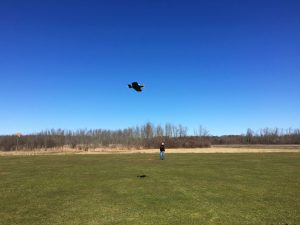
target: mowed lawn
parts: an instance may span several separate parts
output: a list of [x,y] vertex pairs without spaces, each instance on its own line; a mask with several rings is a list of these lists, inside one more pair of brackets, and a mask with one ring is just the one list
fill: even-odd
[[[257,154],[166,154],[166,160],[161,161],[158,154],[98,155],[60,155],[38,156],[10,156],[0,157],[0,224],[41,225],[52,224],[131,224],[214,224],[231,225],[235,224],[294,225],[300,224],[300,153],[273,153]],[[147,175],[139,179],[138,175]]]

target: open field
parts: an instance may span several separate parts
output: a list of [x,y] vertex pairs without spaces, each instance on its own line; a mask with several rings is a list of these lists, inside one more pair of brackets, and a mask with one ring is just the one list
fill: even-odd
[[[300,224],[300,153],[294,153],[246,153],[244,154],[167,154],[164,161],[158,160],[158,154],[138,154],[64,155],[14,156],[0,157],[0,224],[18,224],[22,225],[47,224],[175,224],[218,224],[226,225],[239,224],[293,225]],[[136,177],[145,174],[145,178]]]
[[[300,145],[216,145],[209,148],[186,148],[166,149],[166,153],[263,153],[278,152],[276,153],[283,152],[296,152],[300,153]],[[119,154],[142,153],[158,153],[159,149],[133,149],[111,148],[102,148],[90,149],[87,151],[68,148],[54,148],[56,149],[46,150],[45,149],[22,151],[0,151],[0,156],[21,155],[35,155],[72,154]]]

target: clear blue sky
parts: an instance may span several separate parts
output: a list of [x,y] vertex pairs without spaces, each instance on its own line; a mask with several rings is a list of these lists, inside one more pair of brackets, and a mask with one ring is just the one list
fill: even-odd
[[[300,128],[300,1],[281,0],[259,1],[219,1],[215,0],[197,1],[149,0],[69,1],[60,0],[30,1],[0,1],[0,134],[11,134],[16,132],[29,133],[51,128],[75,129],[80,128],[97,128],[116,129],[139,125],[149,121],[155,124],[163,124],[167,122],[186,125],[191,133],[200,125],[204,126],[214,135],[245,133],[247,128],[257,129],[267,127]],[[145,84],[144,92],[138,93],[128,89],[127,83],[137,81]]]

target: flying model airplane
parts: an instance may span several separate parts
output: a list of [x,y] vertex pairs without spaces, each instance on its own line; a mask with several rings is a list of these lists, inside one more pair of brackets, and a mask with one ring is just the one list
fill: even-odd
[[137,83],[139,82],[131,82],[133,83],[127,85],[129,86],[127,87],[132,88],[138,92],[141,92],[143,87],[145,86],[142,84]]

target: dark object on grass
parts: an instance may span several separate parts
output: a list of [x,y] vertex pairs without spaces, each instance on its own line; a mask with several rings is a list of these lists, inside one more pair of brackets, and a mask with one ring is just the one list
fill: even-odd
[[131,82],[133,83],[127,85],[129,86],[127,87],[132,88],[138,92],[141,92],[143,87],[145,86],[142,84],[137,83],[139,82]]
[[139,175],[136,177],[143,178],[147,177],[147,175]]

